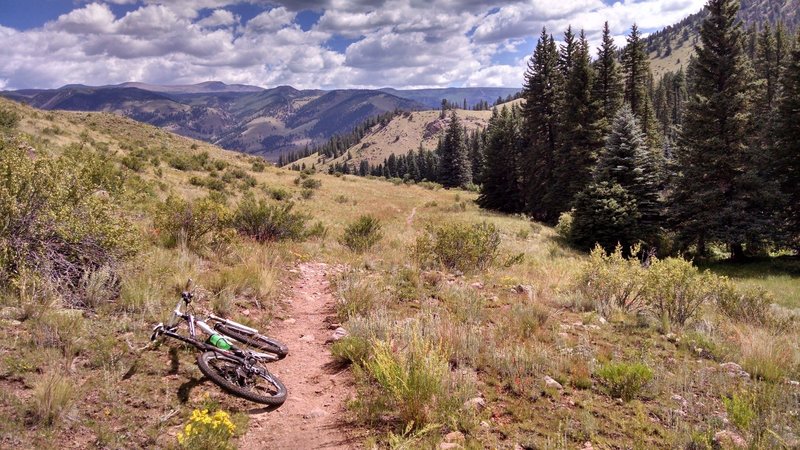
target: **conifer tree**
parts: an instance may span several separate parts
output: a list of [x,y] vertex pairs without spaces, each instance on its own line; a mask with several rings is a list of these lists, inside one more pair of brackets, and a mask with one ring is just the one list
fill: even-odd
[[596,74],[596,78],[593,84],[593,98],[598,104],[603,134],[607,133],[616,114],[622,103],[623,93],[622,81],[618,64],[616,60],[617,49],[610,32],[608,22],[604,23],[602,43],[598,50],[597,58],[594,64]]
[[800,32],[798,32],[795,47],[787,59],[781,83],[782,89],[782,95],[778,105],[779,116],[778,139],[775,147],[776,155],[776,165],[779,169],[779,178],[785,199],[782,210],[789,234],[790,244],[796,248],[800,247]]
[[574,33],[570,24],[564,34],[564,43],[560,46],[559,53],[559,66],[564,77],[567,78],[571,72],[578,43],[576,42]]
[[683,243],[695,242],[699,253],[705,253],[707,242],[715,241],[729,244],[733,258],[743,257],[743,243],[761,240],[770,222],[769,212],[759,193],[766,181],[758,177],[758,169],[754,163],[752,141],[752,110],[753,72],[743,48],[742,24],[737,21],[738,0],[709,0],[706,6],[708,14],[700,29],[701,46],[697,48],[690,83],[692,87],[677,155],[677,162],[680,172],[676,178],[671,201],[671,220]]
[[614,121],[612,130],[605,147],[600,154],[595,171],[595,181],[621,185],[632,197],[638,213],[636,228],[630,235],[646,242],[653,242],[659,231],[662,215],[662,207],[660,199],[661,184],[660,179],[660,168],[664,161],[659,161],[659,154],[647,147],[643,133],[637,123],[635,117],[629,107],[625,105],[620,110]]
[[478,204],[482,207],[508,213],[516,212],[521,209],[521,191],[519,169],[521,142],[519,118],[515,108],[510,109],[504,105],[499,113],[495,107],[487,129],[487,140],[485,152],[485,168],[481,193],[478,199]]
[[597,153],[603,145],[603,135],[598,123],[598,109],[591,95],[595,75],[591,63],[588,43],[582,30],[572,57],[572,64],[565,83],[565,90],[563,118],[562,144],[556,157],[553,184],[549,192],[548,203],[561,206],[561,211],[569,209],[574,195],[584,188],[592,179],[592,171]]
[[660,145],[660,134],[656,124],[655,115],[650,98],[649,91],[652,87],[651,77],[649,67],[648,57],[645,47],[645,43],[641,38],[638,27],[635,23],[627,39],[627,44],[622,53],[622,65],[624,73],[624,99],[630,106],[647,138],[648,145],[654,148]]
[[555,155],[560,145],[560,124],[563,107],[563,78],[559,66],[559,53],[554,39],[544,28],[533,54],[528,63],[523,90],[523,96],[526,100],[523,111],[524,126],[523,137],[526,141],[527,150],[523,161],[525,209],[537,219],[548,222],[553,222],[557,219],[560,208],[564,206],[550,203],[548,193],[552,186]]
[[439,182],[446,187],[463,187],[469,185],[472,181],[472,176],[468,151],[465,139],[464,131],[454,109],[451,114],[447,130],[446,130],[439,153],[440,167]]

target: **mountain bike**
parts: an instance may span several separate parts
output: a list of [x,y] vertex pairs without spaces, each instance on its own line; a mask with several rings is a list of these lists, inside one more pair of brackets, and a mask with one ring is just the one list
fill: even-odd
[[[162,335],[178,340],[195,347],[203,353],[198,354],[197,363],[202,373],[229,393],[259,403],[271,406],[278,406],[286,402],[287,390],[281,381],[267,370],[264,363],[278,360],[286,355],[288,351],[283,351],[281,356],[275,352],[263,353],[239,348],[220,334],[219,327],[228,332],[233,331],[254,342],[276,342],[281,350],[286,347],[274,340],[264,341],[256,337],[264,338],[256,330],[234,322],[214,316],[216,331],[205,321],[196,317],[190,310],[193,294],[186,285],[188,289],[183,292],[167,324],[160,323],[154,327],[151,337],[152,342]],[[188,329],[188,336],[178,333],[180,322],[186,322]],[[197,328],[210,337],[205,341],[198,339]],[[186,308],[187,312],[182,311],[182,306]]]

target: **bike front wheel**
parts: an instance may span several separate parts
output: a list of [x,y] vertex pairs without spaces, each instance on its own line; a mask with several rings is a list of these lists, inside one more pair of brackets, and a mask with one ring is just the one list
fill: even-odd
[[222,334],[232,338],[242,343],[276,355],[280,360],[288,355],[289,350],[286,345],[275,339],[258,334],[247,334],[227,325],[219,323],[215,325],[215,329]]
[[282,382],[263,367],[247,367],[239,360],[214,351],[208,351],[199,355],[197,362],[201,372],[222,388],[232,394],[254,402],[272,406],[279,406],[285,402],[288,393]]

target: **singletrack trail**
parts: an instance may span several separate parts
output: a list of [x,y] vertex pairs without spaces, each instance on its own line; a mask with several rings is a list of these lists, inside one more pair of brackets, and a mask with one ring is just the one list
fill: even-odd
[[351,397],[353,384],[351,372],[336,365],[326,343],[333,333],[328,319],[334,316],[334,299],[326,275],[335,269],[323,263],[303,263],[298,266],[299,277],[295,280],[285,301],[287,305],[286,319],[272,327],[267,333],[288,345],[290,352],[287,358],[269,365],[270,370],[282,380],[288,391],[287,401],[275,411],[251,410],[249,431],[240,439],[239,446],[243,449],[347,449],[359,447],[358,442],[349,432],[350,428],[345,422],[347,400]]
[[417,210],[417,209],[418,208],[414,207],[411,212],[409,216],[406,219],[406,224],[410,227],[413,223]]

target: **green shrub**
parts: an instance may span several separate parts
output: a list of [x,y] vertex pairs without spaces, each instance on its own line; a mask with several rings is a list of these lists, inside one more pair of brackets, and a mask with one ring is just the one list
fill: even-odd
[[301,240],[307,238],[306,223],[310,216],[300,213],[292,212],[293,203],[277,204],[270,204],[262,199],[256,200],[253,194],[246,194],[239,204],[233,216],[233,225],[239,233],[261,242],[288,240]]
[[688,261],[678,258],[670,258],[659,260],[654,258],[646,272],[646,278],[644,291],[649,306],[663,320],[682,326],[697,315],[701,306],[715,298],[719,285],[718,278],[709,272],[701,272]]
[[225,450],[235,448],[230,441],[234,434],[236,427],[227,412],[219,410],[212,414],[206,409],[201,410],[195,409],[192,414],[188,422],[184,427],[182,431],[178,433],[177,438],[180,447],[184,449],[199,450]]
[[316,179],[310,178],[306,178],[308,179],[303,180],[300,186],[304,189],[319,189],[321,186],[321,181]]
[[607,317],[609,316],[613,307],[617,307],[628,312],[633,312],[643,309],[646,305],[644,292],[645,286],[645,270],[635,258],[625,258],[622,253],[622,247],[618,245],[613,253],[609,254],[598,244],[591,253],[589,259],[583,266],[579,280],[579,287],[583,295],[594,304],[598,312]]
[[729,420],[740,430],[746,432],[750,429],[750,425],[757,416],[754,406],[756,401],[753,392],[743,391],[739,393],[735,393],[730,397],[723,397],[722,400]]
[[6,108],[0,108],[0,131],[8,131],[16,128],[20,120],[20,115],[13,110]]
[[173,168],[183,171],[197,171],[204,170],[210,162],[208,152],[205,151],[198,154],[191,155],[185,154],[180,154],[172,155],[168,160],[168,164]]
[[338,300],[336,306],[337,317],[342,321],[346,321],[354,317],[363,316],[374,309],[378,305],[379,293],[373,280],[362,278],[353,273],[345,273],[336,283],[338,295]]
[[444,380],[449,371],[448,363],[434,346],[421,338],[414,337],[403,350],[395,349],[389,342],[379,341],[374,344],[371,357],[366,363],[366,371],[380,388],[392,410],[397,412],[403,424],[413,424],[413,427],[423,427],[433,421],[437,401],[442,399],[445,389]]
[[560,213],[558,222],[555,228],[558,235],[567,241],[572,241],[572,237],[573,215],[571,211]]
[[251,171],[259,173],[264,172],[265,169],[267,164],[265,161],[259,158],[252,162]]
[[271,188],[273,189],[268,189],[268,193],[272,199],[279,201],[287,200],[287,199],[291,198],[292,194],[288,190],[281,188]]
[[484,222],[480,224],[450,223],[436,227],[432,225],[427,226],[425,233],[417,238],[413,251],[415,259],[423,266],[432,266],[439,265],[451,270],[458,270],[465,273],[477,270],[485,270],[493,264],[497,257],[501,240],[500,235],[494,224]]
[[362,253],[368,250],[376,244],[382,237],[382,226],[379,220],[373,216],[369,215],[362,215],[354,222],[350,224],[345,228],[344,233],[339,242],[354,252]]
[[87,149],[66,148],[62,156],[50,157],[43,154],[31,159],[24,147],[13,141],[0,140],[0,239],[0,283],[16,291],[19,275],[30,271],[40,280],[51,285],[70,304],[82,304],[80,286],[85,274],[104,266],[114,269],[124,259],[132,255],[137,247],[138,236],[133,226],[123,215],[112,196],[122,191],[124,176],[115,164]]
[[181,243],[189,247],[196,248],[206,245],[222,243],[230,238],[227,232],[232,216],[231,212],[216,196],[209,196],[189,202],[171,194],[155,213],[154,220],[155,230],[166,247],[173,247]]
[[718,290],[716,298],[717,304],[724,314],[732,319],[752,324],[764,325],[770,322],[771,316],[770,306],[773,302],[772,296],[766,289],[759,287],[739,288],[729,279],[723,277],[718,284]]
[[608,389],[609,393],[612,397],[623,399],[625,401],[629,401],[636,397],[642,389],[653,377],[653,372],[647,365],[640,363],[610,362],[597,369],[596,374]]
[[363,365],[367,360],[370,354],[370,350],[371,344],[364,338],[357,336],[347,336],[334,343],[331,347],[331,353],[337,361],[343,364],[354,364]]
[[301,192],[301,198],[305,200],[308,200],[312,198],[314,194],[314,191],[311,189],[302,189]]

